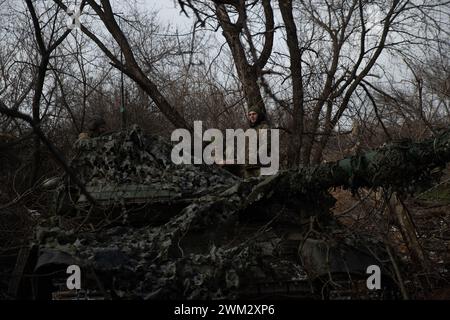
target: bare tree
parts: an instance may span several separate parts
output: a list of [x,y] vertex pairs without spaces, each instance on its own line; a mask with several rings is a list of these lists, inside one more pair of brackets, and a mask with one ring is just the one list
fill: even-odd
[[[182,10],[186,12],[189,7],[202,23],[215,22],[221,29],[234,58],[234,63],[248,104],[263,104],[266,108],[274,102],[285,111],[289,120],[288,127],[291,134],[291,153],[289,157],[290,165],[317,163],[321,161],[323,152],[335,127],[341,120],[358,91],[364,92],[360,85],[377,73],[380,78],[386,70],[381,68],[387,61],[380,63],[380,59],[387,60],[387,52],[403,49],[407,46],[433,45],[429,35],[414,31],[418,25],[426,26],[430,29],[448,29],[445,23],[448,13],[445,9],[446,2],[424,1],[417,3],[406,0],[378,1],[353,0],[345,1],[302,0],[298,1],[285,0],[276,1],[235,1],[179,0]],[[274,50],[274,38],[283,37],[288,50],[277,44]],[[274,11],[281,13],[281,21],[276,21]],[[432,19],[436,12],[441,12],[441,19]],[[276,34],[277,29],[281,29],[281,36]],[[267,97],[261,96],[262,90]]]
[[[134,53],[126,36],[116,20],[117,19],[109,0],[102,0],[100,5],[94,1],[88,0],[87,2],[92,9],[99,18],[120,49],[120,51],[123,55],[124,59],[123,63],[120,58],[110,50],[104,42],[91,31],[82,24],[81,29],[91,40],[95,42],[98,46],[111,61],[112,65],[123,72],[137,83],[153,100],[161,111],[169,120],[174,125],[183,128],[191,128],[191,127],[160,91],[155,83],[146,75],[137,61]],[[54,0],[59,7],[67,11],[68,7],[60,0]]]
[[[36,78],[33,90],[34,90],[32,105],[32,115],[34,123],[39,124],[41,119],[41,111],[40,107],[44,84],[52,52],[63,42],[66,37],[70,34],[71,30],[61,26],[61,20],[58,21],[58,11],[57,7],[54,16],[43,23],[51,25],[51,28],[47,43],[44,39],[43,29],[35,7],[31,0],[26,0],[26,4],[32,21],[36,41],[40,58],[39,64],[36,71]],[[36,135],[35,139],[33,169],[31,177],[31,184],[34,184],[38,177],[41,160],[40,151],[40,138]],[[81,5],[84,6],[84,1]]]

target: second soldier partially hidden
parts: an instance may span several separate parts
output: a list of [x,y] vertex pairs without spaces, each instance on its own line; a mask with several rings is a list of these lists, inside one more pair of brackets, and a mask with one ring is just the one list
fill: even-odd
[[87,129],[89,130],[86,132],[81,132],[79,135],[78,139],[81,140],[98,137],[104,134],[107,130],[106,121],[100,116],[94,116],[89,123]]

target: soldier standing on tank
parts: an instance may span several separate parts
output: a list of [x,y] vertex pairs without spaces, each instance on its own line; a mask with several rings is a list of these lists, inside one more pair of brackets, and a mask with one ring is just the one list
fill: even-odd
[[[250,106],[248,109],[247,117],[250,129],[255,129],[258,137],[258,144],[260,143],[259,139],[260,129],[267,129],[267,140],[266,142],[270,141],[270,128],[266,116],[265,112],[257,106]],[[260,171],[261,165],[258,160],[257,164],[248,164],[249,154],[248,138],[246,144],[246,162],[243,168],[243,177],[246,178],[256,177],[260,176]],[[267,147],[269,152],[270,152],[269,144]],[[258,145],[257,150],[259,151],[260,145]]]

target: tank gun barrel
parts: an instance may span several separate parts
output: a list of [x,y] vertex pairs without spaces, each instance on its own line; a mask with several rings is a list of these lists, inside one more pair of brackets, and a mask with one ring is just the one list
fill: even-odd
[[356,189],[362,187],[379,187],[390,188],[400,191],[409,189],[417,184],[428,179],[432,170],[443,166],[450,161],[450,129],[422,142],[412,142],[407,140],[392,142],[375,149],[334,162],[320,164],[316,166],[304,167],[294,170],[280,171],[277,175],[267,178],[266,186],[276,184],[276,188],[270,189],[286,194],[306,194],[318,190],[326,190],[332,187],[342,187]]

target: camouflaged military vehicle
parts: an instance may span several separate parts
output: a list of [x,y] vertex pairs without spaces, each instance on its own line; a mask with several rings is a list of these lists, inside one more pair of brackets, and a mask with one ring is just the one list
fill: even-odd
[[[400,143],[388,145],[369,153],[314,167],[280,172],[276,175],[243,180],[214,165],[174,165],[170,158],[172,145],[160,137],[145,135],[138,127],[76,142],[77,154],[70,164],[95,202],[90,201],[67,176],[61,178],[56,190],[54,211],[41,224],[36,233],[36,241],[23,266],[35,275],[22,281],[19,296],[35,299],[156,299],[318,298],[396,298],[396,290],[391,279],[389,257],[378,241],[355,233],[349,238],[330,212],[335,200],[327,190],[334,185],[355,188],[366,186],[383,186],[391,188],[407,188],[412,182],[422,180],[432,169],[450,159],[448,132],[432,141],[406,146]],[[367,290],[367,267],[376,264],[382,271],[382,290]],[[68,265],[78,265],[81,269],[81,289],[69,291],[66,286]]]

